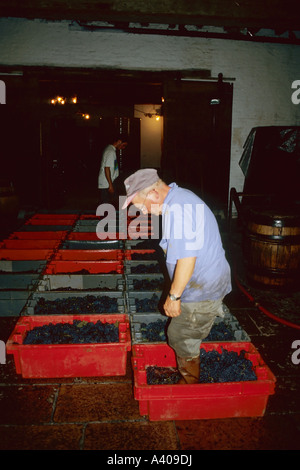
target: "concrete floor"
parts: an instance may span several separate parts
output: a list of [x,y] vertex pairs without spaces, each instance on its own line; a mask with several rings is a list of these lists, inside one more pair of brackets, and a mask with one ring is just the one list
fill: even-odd
[[[292,343],[300,338],[300,331],[275,321],[264,314],[249,300],[233,281],[233,292],[226,297],[225,302],[242,327],[250,337],[252,342],[277,379],[275,394],[270,395],[264,417],[166,421],[151,422],[139,413],[138,403],[133,396],[133,376],[129,352],[126,375],[117,377],[100,377],[65,379],[25,379],[16,374],[12,355],[7,355],[7,364],[0,364],[0,450],[123,450],[132,451],[147,450],[151,451],[234,450],[298,450],[300,445],[300,366],[292,362]],[[272,313],[299,324],[300,303],[298,295],[280,294],[281,303],[276,304]],[[18,317],[0,317],[0,340],[6,341],[13,329]],[[259,305],[269,305],[275,294],[267,290],[259,291]],[[238,251],[236,246],[228,244],[228,258],[232,260]],[[237,280],[243,278],[240,257],[235,256],[237,263]]]

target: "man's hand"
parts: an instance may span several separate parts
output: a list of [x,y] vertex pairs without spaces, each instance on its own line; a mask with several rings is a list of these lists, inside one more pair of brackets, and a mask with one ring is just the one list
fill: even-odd
[[164,310],[167,316],[172,317],[176,317],[180,315],[181,313],[181,302],[182,301],[178,300],[177,301],[171,300],[168,296],[164,304]]
[[109,167],[105,167],[104,169],[105,175],[109,185],[108,190],[108,191],[110,194],[114,194],[114,189],[113,184],[111,178],[111,174],[110,169]]
[[[192,275],[195,265],[196,257],[188,257],[184,258],[178,259],[175,269],[174,275],[172,283],[170,287],[170,292],[176,296],[176,297],[180,297]],[[164,304],[164,309],[167,316],[172,317],[178,317],[181,313],[181,300],[172,300],[168,296]]]

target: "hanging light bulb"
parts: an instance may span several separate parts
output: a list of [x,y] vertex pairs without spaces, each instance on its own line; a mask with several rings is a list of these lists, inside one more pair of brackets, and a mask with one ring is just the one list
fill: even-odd
[[76,95],[71,98],[70,97],[66,98],[61,96],[57,96],[56,98],[50,99],[50,103],[54,105],[57,104],[65,105],[66,103],[70,103],[77,104],[77,97]]

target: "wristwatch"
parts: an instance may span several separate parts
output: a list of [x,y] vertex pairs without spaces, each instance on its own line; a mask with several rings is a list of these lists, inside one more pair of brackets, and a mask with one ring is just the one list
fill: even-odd
[[168,294],[171,300],[173,301],[177,301],[181,299],[181,296],[177,297],[173,294],[170,293]]

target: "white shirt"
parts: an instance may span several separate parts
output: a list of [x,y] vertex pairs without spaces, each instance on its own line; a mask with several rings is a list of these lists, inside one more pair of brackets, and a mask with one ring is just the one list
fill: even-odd
[[117,163],[116,149],[113,145],[109,144],[104,150],[99,174],[98,179],[98,188],[108,188],[109,184],[105,175],[105,166],[110,168],[112,182],[119,176],[118,161]]

